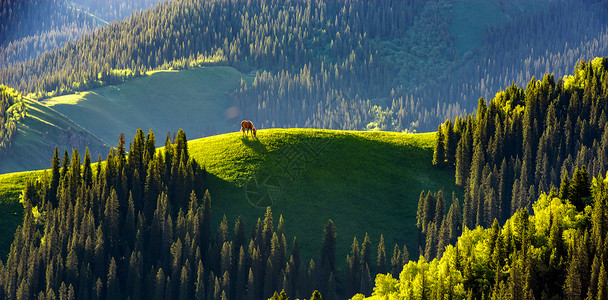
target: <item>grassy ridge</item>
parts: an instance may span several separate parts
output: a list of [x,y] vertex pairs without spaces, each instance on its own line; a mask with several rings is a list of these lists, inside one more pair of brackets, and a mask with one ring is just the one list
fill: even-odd
[[81,93],[56,97],[45,100],[45,104],[67,116],[96,135],[109,144],[114,145],[120,132],[125,132],[127,140],[131,140],[133,135],[138,128],[151,129],[164,140],[164,134],[182,128],[192,136],[202,136],[232,131],[235,126],[226,115],[226,110],[232,106],[229,94],[238,88],[241,79],[249,79],[232,67],[206,67],[187,70],[150,72],[146,77],[132,79],[125,83],[114,86],[108,86]]
[[[242,215],[249,231],[257,218],[262,217],[267,205],[271,205],[276,224],[281,214],[285,217],[288,243],[296,236],[304,258],[316,257],[316,251],[320,247],[323,228],[329,219],[333,220],[337,228],[338,251],[337,260],[341,266],[354,236],[361,242],[367,231],[371,237],[374,256],[380,234],[384,234],[387,250],[390,257],[394,243],[406,244],[412,253],[416,252],[415,218],[418,198],[421,190],[437,190],[444,187],[448,200],[452,191],[459,192],[453,183],[453,172],[435,169],[431,164],[434,133],[416,134],[405,134],[389,132],[362,132],[306,129],[259,129],[257,138],[247,137],[243,138],[240,132],[219,135],[188,141],[189,153],[208,171],[206,184],[212,196],[213,226],[217,226],[225,214],[232,228],[237,216]],[[0,197],[14,205],[29,173],[0,174]],[[11,236],[20,220],[10,228],[3,226],[4,236]]]
[[84,154],[85,148],[87,145],[96,158],[98,154],[107,154],[108,146],[101,140],[65,116],[37,101],[26,99],[27,111],[26,117],[17,125],[18,132],[14,139],[12,148],[3,155],[0,161],[0,173],[4,173],[13,172],[17,170],[32,170],[39,169],[50,166],[50,159],[57,144],[62,151],[76,148]]
[[320,246],[323,229],[329,219],[333,220],[337,228],[338,249],[337,258],[341,265],[355,235],[361,243],[366,231],[370,236],[374,249],[379,241],[380,234],[384,234],[388,251],[392,251],[393,243],[406,244],[413,253],[417,252],[415,226],[417,203],[420,191],[444,189],[448,199],[453,190],[459,193],[453,183],[452,171],[439,170],[431,166],[434,133],[406,134],[386,132],[361,132],[299,129],[258,130],[258,139],[245,138],[239,133],[232,133],[191,141],[189,147],[191,155],[204,165],[209,173],[208,188],[212,195],[213,207],[217,218],[225,214],[232,223],[238,215],[244,215],[247,226],[252,226],[255,219],[263,214],[265,205],[271,204],[276,220],[281,213],[286,221],[287,232],[291,235],[296,235],[305,258],[315,255]]

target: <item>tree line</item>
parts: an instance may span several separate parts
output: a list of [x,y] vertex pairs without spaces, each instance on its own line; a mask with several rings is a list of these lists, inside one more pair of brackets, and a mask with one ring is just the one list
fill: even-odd
[[380,297],[398,296],[404,299],[590,299],[608,299],[608,284],[606,255],[608,232],[608,181],[599,175],[583,188],[589,192],[583,209],[577,208],[571,200],[562,198],[562,189],[568,190],[573,187],[566,185],[561,187],[559,192],[554,188],[547,194],[542,194],[532,205],[533,214],[530,214],[527,207],[520,209],[501,226],[496,218],[491,226],[486,228],[479,226],[473,229],[465,228],[455,244],[446,246],[440,259],[431,259],[421,255],[418,261],[408,263],[397,278],[393,274],[377,275],[373,294]]
[[[545,76],[542,81],[532,80],[524,90],[514,85],[499,93],[487,105],[483,97],[479,101],[477,114],[447,121],[438,128],[432,164],[442,168],[455,168],[455,183],[464,187],[464,198],[462,211],[458,199],[452,196],[449,212],[445,215],[446,202],[442,191],[421,193],[417,215],[420,261],[406,265],[398,280],[391,274],[377,276],[374,294],[383,296],[398,293],[406,298],[453,298],[502,299],[509,298],[528,299],[537,298],[606,299],[608,290],[606,278],[605,243],[608,232],[607,183],[603,176],[607,170],[605,153],[608,148],[605,107],[608,99],[607,58],[597,58],[589,62],[583,61],[578,63],[572,76],[565,76],[556,83],[552,75]],[[591,172],[600,174],[592,180],[588,177]]]
[[[433,163],[439,167],[455,168],[455,183],[464,188],[463,222],[469,229],[479,225],[489,227],[495,218],[502,222],[519,209],[526,207],[530,209],[534,200],[542,193],[570,178],[568,174],[574,174],[578,178],[577,171],[589,174],[604,174],[608,169],[608,134],[606,104],[608,100],[608,59],[598,58],[588,62],[582,61],[576,65],[574,75],[561,78],[556,82],[552,75],[545,75],[542,81],[531,80],[525,89],[513,85],[498,94],[488,104],[480,97],[477,113],[447,121],[438,128]],[[576,171],[585,165],[587,170]]]
[[26,106],[20,93],[10,88],[0,84],[0,157],[2,156],[3,152],[10,148],[12,144],[12,140],[16,133],[18,123],[26,115]]
[[82,36],[110,22],[124,19],[129,16],[132,12],[150,7],[158,3],[158,0],[142,0],[130,1],[114,0],[101,2],[82,0],[67,1],[63,0],[49,1],[35,0],[31,1],[3,1],[0,5],[0,69],[6,68],[11,64],[35,58],[47,51],[51,51],[63,47],[66,43],[74,42]]

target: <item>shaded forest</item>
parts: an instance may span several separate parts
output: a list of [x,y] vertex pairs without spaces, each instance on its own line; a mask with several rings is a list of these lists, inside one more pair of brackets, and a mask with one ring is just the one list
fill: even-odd
[[[438,128],[433,164],[441,168],[455,168],[455,182],[464,188],[464,199],[461,210],[459,200],[452,196],[449,212],[445,215],[446,202],[442,191],[421,193],[417,216],[420,261],[406,265],[399,277],[377,276],[374,294],[385,295],[398,292],[406,298],[464,298],[503,299],[507,298],[530,299],[534,298],[605,299],[607,295],[605,257],[608,218],[605,174],[607,170],[608,133],[606,129],[606,102],[608,98],[608,59],[597,58],[589,62],[582,61],[577,64],[573,74],[555,81],[553,76],[546,75],[542,81],[531,80],[525,89],[513,85],[498,94],[488,103],[480,97],[477,114],[447,121]],[[589,173],[599,175],[590,181]]]

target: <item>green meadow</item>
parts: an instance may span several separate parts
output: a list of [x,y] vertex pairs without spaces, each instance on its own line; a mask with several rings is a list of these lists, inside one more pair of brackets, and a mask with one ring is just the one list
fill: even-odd
[[[434,133],[408,134],[389,132],[366,132],[302,129],[270,129],[258,131],[257,138],[245,137],[239,132],[219,135],[188,141],[189,154],[207,169],[205,184],[212,197],[213,225],[217,226],[225,214],[231,228],[238,216],[242,214],[249,232],[258,218],[263,218],[266,206],[271,206],[276,225],[281,214],[285,220],[288,243],[296,236],[304,258],[316,258],[316,251],[320,246],[324,227],[331,218],[337,229],[338,252],[337,260],[342,264],[354,236],[361,242],[367,231],[375,249],[382,233],[389,252],[395,243],[407,245],[412,255],[417,254],[415,223],[418,197],[421,191],[444,189],[448,202],[452,192],[461,193],[453,184],[453,172],[449,170],[439,170],[431,165]],[[18,196],[26,178],[35,173],[0,174],[0,199],[3,199],[2,214],[7,215],[17,211],[11,226],[2,226],[5,236],[11,236],[20,220]],[[11,243],[9,238],[2,246]]]
[[151,128],[164,143],[164,137],[167,132],[174,133],[181,127],[192,136],[201,137],[238,129],[237,114],[230,115],[227,110],[232,107],[230,93],[238,88],[241,80],[250,79],[232,67],[217,66],[219,67],[205,67],[179,71],[169,70],[151,72],[146,76],[133,79],[118,85],[99,88],[84,92],[56,97],[45,100],[44,104],[60,112],[101,138],[104,142],[115,146],[119,133],[124,132],[128,142],[139,127],[147,131]]

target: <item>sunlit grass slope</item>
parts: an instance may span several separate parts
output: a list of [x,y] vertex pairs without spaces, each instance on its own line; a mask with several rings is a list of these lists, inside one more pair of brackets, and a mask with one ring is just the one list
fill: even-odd
[[384,234],[387,251],[391,252],[395,243],[406,244],[413,254],[417,252],[415,226],[417,203],[421,191],[445,189],[447,201],[455,189],[452,171],[439,170],[431,165],[434,133],[416,134],[406,134],[387,132],[363,132],[299,129],[273,129],[258,131],[258,138],[247,137],[243,138],[241,133],[232,133],[195,140],[189,143],[189,151],[209,172],[208,188],[212,196],[212,206],[218,219],[224,214],[232,223],[239,214],[244,216],[249,228],[257,218],[263,215],[266,205],[271,205],[276,221],[281,213],[285,217],[289,241],[295,234],[305,254],[312,256],[320,246],[324,227],[329,219],[333,220],[337,229],[338,248],[337,260],[341,265],[355,235],[361,243],[366,232],[370,235],[375,253],[380,234]]
[[142,128],[146,132],[151,128],[163,142],[165,134],[183,128],[189,135],[198,137],[231,131],[235,126],[226,115],[227,109],[231,107],[231,100],[229,94],[238,88],[241,78],[247,78],[234,68],[218,66],[176,71],[158,71],[141,78],[136,78],[115,86],[108,86],[81,93],[56,97],[45,100],[44,103],[67,116],[102,139],[108,144],[115,145],[119,134],[124,131],[127,140],[131,140],[137,129]]
[[[375,253],[380,234],[384,234],[387,251],[390,257],[394,243],[405,244],[413,255],[417,252],[415,226],[417,203],[421,191],[444,189],[448,201],[453,190],[459,193],[453,182],[453,171],[439,170],[431,165],[434,133],[410,134],[387,132],[365,132],[301,129],[269,129],[258,131],[257,138],[244,137],[238,132],[191,140],[188,145],[190,155],[207,169],[206,187],[212,195],[213,227],[217,226],[224,214],[232,225],[239,215],[243,216],[249,233],[257,218],[263,217],[266,206],[271,205],[276,225],[281,214],[285,218],[288,243],[296,236],[304,259],[317,256],[316,250],[320,248],[323,230],[329,219],[333,220],[337,229],[337,260],[341,269],[354,235],[361,243],[366,232],[370,235]],[[0,200],[18,210],[18,192],[24,185],[26,176],[32,176],[30,172],[0,175]],[[3,236],[11,236],[19,221],[2,227]]]
[[13,147],[0,158],[0,173],[5,173],[17,171],[42,169],[50,166],[50,160],[57,145],[61,151],[66,150],[79,149],[83,155],[87,145],[96,159],[99,154],[106,155],[109,148],[98,138],[65,116],[39,102],[26,99],[27,115],[17,126],[18,132],[12,143]]

